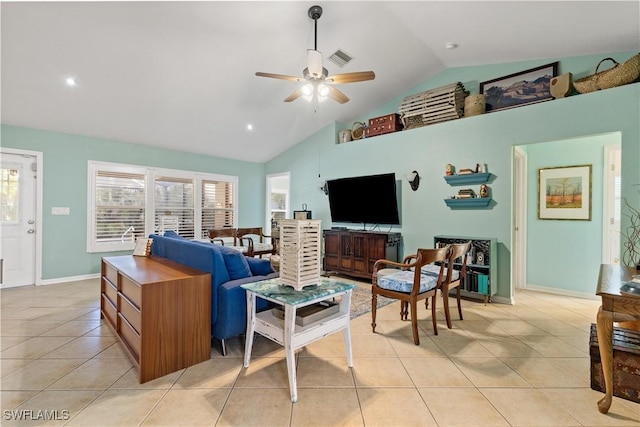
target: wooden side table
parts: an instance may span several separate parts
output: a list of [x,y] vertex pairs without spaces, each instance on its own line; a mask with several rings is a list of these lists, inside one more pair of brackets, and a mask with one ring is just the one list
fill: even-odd
[[602,304],[598,311],[596,324],[598,341],[605,386],[605,396],[598,403],[598,408],[601,413],[606,414],[611,406],[613,394],[613,353],[612,342],[613,322],[640,319],[640,298],[621,294],[620,287],[632,278],[636,272],[634,268],[614,265],[602,264],[600,269],[596,294],[602,297]]
[[[342,331],[346,350],[347,363],[349,367],[353,367],[350,334],[350,303],[352,290],[355,285],[340,282],[322,278],[319,284],[297,291],[290,287],[280,285],[279,279],[272,279],[241,285],[247,292],[247,326],[244,362],[244,368],[249,367],[254,335],[254,331],[285,347],[285,351],[289,380],[291,400],[297,403],[297,384],[295,362],[295,350],[336,332]],[[296,324],[296,313],[299,308],[342,296],[338,312],[328,315],[306,325],[302,326]],[[270,309],[256,314],[256,300],[257,296],[284,307],[284,321],[276,317]]]

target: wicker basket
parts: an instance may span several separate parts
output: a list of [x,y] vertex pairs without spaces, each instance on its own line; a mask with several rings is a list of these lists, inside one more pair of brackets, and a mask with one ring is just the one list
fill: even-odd
[[[631,83],[640,78],[640,53],[621,64],[611,58],[605,58],[598,63],[595,74],[577,80],[573,82],[575,89],[580,93],[587,93],[599,90],[611,88]],[[599,67],[605,61],[612,61],[615,65],[611,68],[604,71],[598,72]]]

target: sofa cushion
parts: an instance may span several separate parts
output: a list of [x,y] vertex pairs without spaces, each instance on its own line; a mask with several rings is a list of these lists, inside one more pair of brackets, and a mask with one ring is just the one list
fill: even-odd
[[181,236],[173,230],[166,230],[163,235],[164,237],[180,239],[186,239],[182,236]]
[[274,272],[271,263],[269,259],[263,259],[250,257],[246,257],[246,261],[247,261],[250,269],[253,276],[267,275]]
[[222,254],[230,279],[232,280],[245,278],[253,275],[248,264],[246,257],[241,253],[236,250],[223,246],[216,246]]

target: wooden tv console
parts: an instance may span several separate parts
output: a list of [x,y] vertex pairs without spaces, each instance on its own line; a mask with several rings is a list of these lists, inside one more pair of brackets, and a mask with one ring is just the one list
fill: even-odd
[[332,229],[323,231],[325,248],[324,257],[324,271],[335,272],[345,275],[372,279],[373,265],[379,259],[386,259],[394,261],[398,261],[401,234],[396,232],[374,232],[358,230],[336,230]]
[[210,275],[163,258],[129,256],[103,257],[101,268],[101,316],[114,331],[123,348],[138,370],[140,384],[204,361],[210,359],[211,321],[211,294]]

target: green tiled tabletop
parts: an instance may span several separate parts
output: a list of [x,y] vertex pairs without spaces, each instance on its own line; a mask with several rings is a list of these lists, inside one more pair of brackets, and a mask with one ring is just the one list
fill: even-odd
[[276,278],[252,283],[244,284],[240,286],[247,290],[289,305],[297,305],[318,298],[328,296],[355,288],[355,285],[327,279],[328,278],[321,278],[318,284],[305,287],[302,291],[298,291],[289,286],[281,285],[280,279]]

